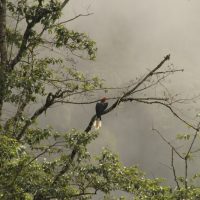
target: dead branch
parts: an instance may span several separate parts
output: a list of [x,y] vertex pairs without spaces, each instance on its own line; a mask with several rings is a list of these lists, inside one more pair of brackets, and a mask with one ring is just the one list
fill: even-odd
[[[127,92],[125,93],[119,98],[106,110],[105,110],[103,114],[106,114],[110,112],[116,108],[125,98],[127,98],[141,85],[151,76],[152,76],[154,72],[161,68],[166,61],[170,59],[170,55],[168,55],[152,70],[142,79],[131,89]],[[74,148],[71,153],[70,156],[70,160],[68,162],[55,177],[53,183],[53,185],[57,182],[62,175],[67,172],[70,166],[70,163],[74,160],[77,153],[77,149],[75,148]],[[96,115],[94,115],[91,119],[88,125],[85,130],[85,132],[87,132],[91,131],[95,118],[96,120]]]
[[198,131],[199,129],[188,122],[179,116],[173,109],[170,104],[168,104],[158,101],[151,101],[153,102],[146,101],[142,101],[138,100],[138,102],[149,104],[159,104],[164,106],[170,110],[173,115],[185,124],[195,130]]
[[197,136],[199,132],[200,123],[199,121],[197,128],[197,129],[191,143],[187,152],[184,158],[185,162],[185,187],[187,190],[188,186],[188,163],[189,155],[191,152],[191,150],[193,146]]
[[158,134],[166,144],[168,144],[179,157],[184,160],[184,158],[176,149],[162,134],[156,129],[154,128],[151,129]]
[[[122,100],[122,102],[126,102],[130,101],[130,102],[134,101],[138,101],[153,100],[168,101],[169,100],[168,98],[156,97],[148,97],[144,98],[126,98]],[[78,102],[74,101],[62,100],[57,100],[56,103],[60,103],[73,104],[84,104],[84,105],[97,103],[100,100],[98,99],[92,101]],[[119,97],[109,97],[111,98],[107,98],[107,100],[115,100],[121,98]]]
[[160,71],[153,73],[156,75],[160,74],[173,73],[178,72],[182,72],[185,70],[183,69],[178,69],[176,70],[172,70]]
[[175,180],[178,189],[180,189],[180,186],[177,178],[176,171],[174,164],[174,150],[175,149],[171,148],[171,164],[173,172],[174,178],[174,182]]
[[[129,90],[120,97],[117,97],[116,100],[103,114],[106,114],[110,112],[116,108],[120,103],[130,101],[135,101],[150,104],[158,104],[162,105],[166,107],[170,110],[172,114],[187,125],[191,127],[195,130],[197,130],[197,128],[193,126],[183,119],[172,109],[171,105],[167,101],[170,99],[166,98],[157,98],[159,99],[149,97],[145,98],[134,98],[130,96],[147,80],[147,79],[156,73],[157,70],[162,67],[163,64],[168,60],[169,60],[170,56],[168,55],[163,59],[159,65],[152,70],[137,83],[133,88]],[[64,173],[69,170],[70,164],[74,160],[77,153],[77,149],[74,148],[71,153],[70,155],[70,159],[62,169],[55,177],[53,184],[55,184]],[[161,137],[172,149],[181,159],[185,160],[185,159],[176,149],[173,145],[169,142],[155,129],[154,129]],[[91,119],[87,127],[86,126],[85,132],[87,132],[91,131],[96,115],[94,115]],[[99,100],[93,100],[95,101],[86,102],[82,102],[88,104],[97,102]],[[70,103],[79,104],[81,104],[81,102],[75,102],[71,101]],[[172,159],[172,167],[174,166],[173,161]],[[65,103],[69,103],[69,102],[70,101],[65,101]],[[174,174],[175,169],[174,167],[173,172]],[[175,174],[175,179],[177,179],[176,176]],[[179,187],[178,184],[177,182],[177,187]]]
[[[161,68],[166,61],[170,59],[170,55],[166,55],[168,56],[165,56],[163,60],[152,70],[141,80],[131,89],[115,101],[108,109],[104,111],[103,115],[108,113],[112,111],[114,109],[122,102],[124,98],[128,97],[133,94],[134,91],[141,85],[151,76],[152,76],[154,72]],[[86,129],[84,130],[87,132],[89,132],[91,129],[95,119],[95,114],[91,119]]]
[[63,9],[69,1],[70,0],[64,0],[64,1],[61,5],[61,9]]
[[80,14],[72,18],[62,22],[56,24],[55,26],[65,24],[74,20],[81,17],[84,17],[92,15],[94,13],[90,13],[86,14]]
[[199,130],[200,122],[197,127],[197,129],[191,143],[187,152],[185,156],[185,158],[188,158],[188,156],[190,153],[195,141],[197,136],[199,132]]
[[174,152],[183,160],[185,160],[185,157],[183,157],[171,143],[156,129],[154,128],[151,129],[158,134],[166,144],[168,144],[171,148],[171,165],[173,173],[174,179],[174,180],[176,183],[178,189],[180,189],[180,187],[177,177],[176,173],[176,169],[174,165]]

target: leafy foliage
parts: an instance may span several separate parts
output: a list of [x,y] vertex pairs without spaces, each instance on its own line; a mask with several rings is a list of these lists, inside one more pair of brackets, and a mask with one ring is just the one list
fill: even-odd
[[[179,189],[166,186],[164,181],[159,179],[150,179],[136,166],[125,167],[120,161],[118,157],[108,149],[103,149],[100,155],[91,155],[88,151],[88,145],[98,137],[98,132],[94,132],[88,129],[81,131],[74,129],[67,132],[59,132],[50,127],[46,128],[38,127],[37,122],[38,117],[47,112],[55,103],[76,103],[76,99],[89,99],[95,91],[104,90],[103,81],[96,76],[90,76],[76,69],[73,64],[69,58],[80,57],[95,60],[97,48],[95,42],[87,34],[72,30],[62,23],[57,22],[62,15],[63,1],[53,0],[20,0],[16,1],[6,1],[8,13],[11,25],[5,27],[7,61],[0,63],[0,115],[1,119],[0,124],[0,199],[24,200],[77,199],[83,200],[90,199],[99,192],[105,194],[104,199],[118,199],[113,196],[112,191],[121,191],[131,194],[135,200],[167,200],[200,199],[200,189],[194,183],[200,177],[197,173],[191,179],[190,185],[186,184],[186,178],[181,177],[177,180],[180,185]],[[153,74],[169,58],[169,54],[154,70],[144,77],[130,90],[118,100],[133,101],[133,99],[123,99],[134,93],[140,85],[144,86],[141,91],[154,85],[165,78],[162,71],[156,73],[157,79],[151,82],[150,78]],[[191,140],[190,134],[178,135],[178,139]],[[13,112],[9,115],[3,112],[3,108],[13,107]],[[54,54],[54,50],[66,52],[66,57]],[[139,100],[144,103],[154,103],[147,98]],[[184,155],[186,161],[191,155],[191,151]],[[50,50],[48,56],[43,52],[44,48]],[[114,108],[121,102],[117,101],[110,109]],[[173,72],[172,68],[168,68],[167,73]],[[28,112],[31,107],[33,112]],[[35,109],[33,103],[37,105]]]
[[[153,180],[147,179],[141,171],[136,167],[124,167],[117,157],[107,149],[104,149],[100,155],[91,162],[92,157],[87,150],[87,144],[97,137],[98,133],[90,133],[80,132],[76,130],[73,130],[68,133],[64,134],[64,140],[60,140],[62,136],[57,135],[56,140],[52,145],[39,147],[37,142],[32,148],[38,152],[31,156],[31,152],[17,141],[6,136],[1,136],[1,153],[2,157],[1,170],[1,198],[8,199],[15,197],[15,199],[33,199],[35,192],[39,196],[49,199],[51,198],[66,199],[80,197],[80,199],[88,199],[98,191],[101,191],[105,193],[115,190],[121,190],[133,193],[140,199],[145,195],[149,198],[154,194],[163,194],[167,189],[159,186],[159,180]],[[58,181],[55,182],[55,173],[70,160],[67,152],[74,147],[78,149],[77,162],[72,163],[67,172],[60,177]],[[53,161],[46,159],[45,156],[52,157],[54,154],[58,156]],[[42,160],[38,155],[43,155]],[[78,141],[81,145],[76,145]],[[41,159],[40,162],[37,158]]]

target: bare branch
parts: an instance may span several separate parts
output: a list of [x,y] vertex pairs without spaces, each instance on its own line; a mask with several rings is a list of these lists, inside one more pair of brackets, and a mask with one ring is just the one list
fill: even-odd
[[159,104],[164,106],[170,110],[172,114],[185,124],[195,130],[198,131],[199,129],[188,122],[182,118],[174,111],[170,105],[171,104],[166,104],[162,102],[158,101],[151,101],[153,102],[146,101],[142,101],[138,100],[138,102],[140,102],[148,104]]
[[190,152],[193,153],[191,154],[196,153],[200,152],[200,148],[197,149]]
[[176,149],[163,135],[156,129],[154,128],[151,129],[156,132],[163,140],[164,142],[168,144],[179,157],[184,160],[184,158]]
[[[167,101],[170,99],[166,98],[161,98],[157,97],[159,98],[153,97],[147,97],[145,98],[126,98],[122,100],[122,102],[133,101],[138,101],[142,100],[140,101],[151,100],[156,100]],[[100,100],[98,99],[91,101],[79,102],[64,100],[57,100],[56,103],[60,103],[73,104],[93,104],[98,102]],[[111,98],[107,98],[107,100],[115,100],[121,98],[119,97],[109,97]]]
[[191,150],[193,146],[197,136],[199,132],[200,122],[199,122],[194,136],[187,152],[184,158],[185,162],[185,187],[187,190],[188,186],[188,161],[189,155],[191,152]]
[[179,182],[178,182],[175,168],[174,163],[174,150],[175,149],[171,148],[171,164],[173,172],[174,178],[175,181],[178,189],[180,189],[180,187]]
[[[159,69],[160,69],[165,62],[170,59],[170,56],[168,54],[160,63],[159,65],[152,70],[137,83],[133,88],[129,90],[120,97],[117,97],[116,101],[106,110],[105,110],[103,114],[106,114],[110,112],[116,108],[121,102],[130,101],[135,101],[152,104],[154,103],[158,103],[164,105],[170,109],[173,114],[186,124],[189,125],[189,123],[188,123],[179,117],[172,109],[168,104],[166,104],[163,102],[161,101],[166,101],[169,99],[165,98],[166,99],[163,98],[158,100],[150,98],[134,98],[130,97],[139,87],[140,86],[151,76]],[[69,170],[70,164],[74,160],[77,153],[77,149],[75,147],[70,154],[70,159],[58,174],[56,175],[54,180],[53,183],[54,184],[58,181],[61,176]],[[96,118],[96,114],[95,116],[94,114],[85,130],[85,132],[87,132],[91,131],[94,121]],[[173,147],[162,135],[162,137],[167,144],[174,150],[180,158],[185,159],[181,155],[176,149],[177,148]],[[96,101],[86,102],[89,103],[94,103],[98,101],[99,100],[94,100]],[[78,102],[70,102],[76,104],[81,104]],[[155,100],[153,101],[148,101],[150,100]],[[68,102],[69,103],[67,100],[66,103]]]
[[80,17],[83,17],[92,15],[94,13],[90,13],[86,14],[80,14],[72,18],[62,22],[56,24],[55,26],[67,23],[76,19]]
[[[129,96],[143,83],[151,76],[152,76],[154,72],[158,70],[158,69],[162,67],[162,66],[166,61],[170,59],[170,55],[167,55],[160,63],[159,65],[152,70],[141,80],[130,90],[127,92],[122,96],[115,101],[103,114],[106,114],[110,112],[118,106],[122,101],[124,99]],[[77,153],[77,149],[75,147],[70,154],[70,159],[69,161],[56,176],[53,182],[54,185],[64,173],[69,169],[71,161],[72,163]],[[94,115],[91,119],[88,125],[85,130],[85,132],[87,132],[91,131],[95,118],[96,120],[96,115]]]
[[61,6],[61,9],[63,9],[69,1],[70,0],[64,0],[64,1]]
[[188,156],[190,153],[195,141],[197,136],[199,132],[199,130],[200,122],[197,127],[196,133],[195,134],[190,145],[188,150],[185,156],[185,158],[188,158]]
[[173,73],[178,72],[182,72],[185,70],[183,69],[178,69],[176,70],[172,70],[160,71],[153,73],[156,75],[160,74]]
[[147,74],[135,87],[126,93],[124,94],[122,98],[126,97],[130,95],[143,83],[151,76],[155,73],[153,72],[155,72],[160,68],[161,68],[164,63],[168,60],[170,59],[170,55],[167,55],[161,62],[161,63]]
[[[154,72],[161,68],[166,61],[170,59],[170,55],[167,55],[156,67],[152,70],[141,80],[130,90],[123,95],[115,101],[116,102],[112,104],[108,109],[104,111],[103,115],[108,113],[112,111],[114,109],[121,103],[123,99],[129,96],[141,85],[151,76],[152,76]],[[89,132],[91,129],[95,119],[96,115],[94,115],[91,119],[86,129],[84,130],[87,132]]]
[[163,80],[168,76],[170,76],[168,74],[160,78],[153,83],[149,85],[139,89],[136,90],[132,93],[134,94],[148,89],[151,88],[159,83]]

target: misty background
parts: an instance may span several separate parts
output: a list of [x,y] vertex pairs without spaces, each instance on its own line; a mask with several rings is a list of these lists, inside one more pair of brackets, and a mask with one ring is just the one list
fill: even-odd
[[[200,0],[194,0],[128,0],[74,0],[69,2],[64,11],[63,21],[71,18],[79,14],[93,13],[92,15],[79,18],[74,21],[68,23],[67,27],[78,31],[87,33],[91,38],[97,42],[98,51],[96,62],[77,59],[76,64],[77,68],[89,74],[95,74],[104,79],[106,86],[119,87],[154,68],[167,54],[171,53],[171,58],[169,62],[178,68],[183,68],[184,72],[177,73],[169,77],[165,83],[171,94],[179,94],[178,98],[191,98],[196,95],[200,94],[200,58],[199,54],[200,50]],[[121,160],[126,166],[137,165],[151,177],[163,177],[168,179],[168,182],[173,184],[173,179],[172,172],[170,168],[170,161],[171,150],[161,139],[156,133],[152,132],[152,127],[156,128],[173,144],[177,146],[179,145],[175,140],[177,134],[183,133],[193,132],[170,113],[166,108],[155,105],[146,105],[132,102],[123,104],[113,111],[103,116],[103,126],[100,130],[100,135],[89,147],[90,151],[95,154],[101,151],[103,147],[108,147],[113,151],[119,154]],[[42,118],[42,124],[49,124],[59,130],[66,131],[74,127],[78,129],[84,130],[95,112],[95,104],[89,105],[66,105],[56,106],[49,110],[45,118]],[[178,105],[179,112],[183,118],[195,124],[198,119],[195,115],[200,112],[199,101]],[[192,172],[198,168],[200,161],[196,156],[196,160],[192,161],[189,171]],[[174,163],[179,169],[180,176],[182,170],[181,166],[182,162],[178,160]],[[155,95],[156,91],[153,91],[149,96]],[[102,97],[102,93],[99,93],[98,99]]]

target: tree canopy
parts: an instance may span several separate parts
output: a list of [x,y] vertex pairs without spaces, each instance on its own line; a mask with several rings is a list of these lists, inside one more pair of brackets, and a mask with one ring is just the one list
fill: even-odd
[[[83,130],[74,129],[64,132],[60,132],[51,127],[42,129],[37,123],[38,117],[44,114],[48,114],[48,110],[55,104],[92,104],[98,101],[95,95],[100,91],[109,91],[114,88],[105,86],[104,80],[95,75],[89,76],[77,70],[70,58],[77,57],[91,60],[95,60],[97,49],[96,43],[85,33],[81,33],[67,28],[67,21],[59,22],[62,17],[62,9],[68,5],[69,0],[19,0],[15,1],[1,0],[0,5],[0,117],[0,160],[0,199],[25,200],[78,199],[83,200],[92,198],[99,192],[105,194],[105,199],[113,199],[112,191],[121,191],[130,193],[135,200],[150,199],[155,200],[196,199],[200,199],[200,188],[194,184],[189,185],[187,174],[182,179],[177,177],[174,168],[173,169],[176,187],[166,186],[161,178],[150,179],[136,166],[127,167],[123,165],[117,155],[105,147],[99,155],[94,157],[88,150],[88,145],[98,137],[99,133],[91,128],[97,115],[95,115],[88,119],[88,126]],[[156,130],[162,138],[172,148],[172,168],[173,166],[173,152],[185,161],[187,171],[188,159],[199,129],[182,118],[174,111],[172,105],[175,101],[166,95],[160,97],[145,96],[144,93],[149,89],[153,88],[170,76],[183,69],[176,69],[168,63],[171,55],[166,55],[161,62],[148,72],[135,80],[128,83],[128,86],[117,89],[118,96],[108,96],[112,102],[103,114],[108,114],[117,108],[120,103],[133,102],[149,104],[158,104],[168,109],[176,117],[195,131],[191,144],[185,156],[183,156]],[[66,52],[65,58],[53,53],[57,50]],[[10,106],[13,111],[11,115],[7,115],[6,110]],[[186,136],[180,136],[181,139],[190,139]],[[76,19],[79,15],[68,21]]]

